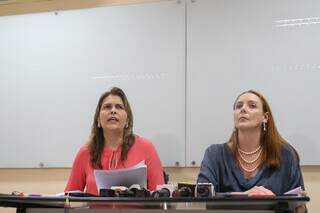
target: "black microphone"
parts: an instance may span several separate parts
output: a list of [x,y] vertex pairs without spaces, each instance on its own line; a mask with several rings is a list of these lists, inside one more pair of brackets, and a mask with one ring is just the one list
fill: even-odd
[[214,195],[214,185],[213,187],[212,183],[198,183],[195,188],[195,197],[213,197]]
[[144,188],[140,188],[142,187],[138,184],[134,184],[129,187],[129,191],[133,192],[135,198],[136,197],[150,197],[151,195],[150,191]]
[[99,196],[104,197],[116,197],[116,193],[115,190],[111,189],[100,189],[99,194]]
[[175,191],[173,196],[176,197],[194,197],[195,188],[195,184],[189,183],[178,183],[178,189],[176,190]]
[[160,189],[159,189],[153,192],[151,196],[155,198],[168,197],[170,197],[170,190],[166,188],[162,188]]
[[126,191],[119,191],[118,193],[118,197],[135,197],[135,196],[134,192],[133,192],[129,190],[124,190]]
[[174,197],[193,197],[193,193],[190,187],[188,187],[184,186],[174,191],[172,195]]

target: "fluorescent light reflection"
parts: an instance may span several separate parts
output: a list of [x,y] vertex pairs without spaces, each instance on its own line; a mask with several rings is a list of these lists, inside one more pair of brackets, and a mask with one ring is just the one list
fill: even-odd
[[118,75],[109,75],[97,76],[93,76],[92,79],[96,79],[113,80],[162,80],[168,77],[168,73],[164,73],[154,74],[146,73],[144,74],[137,74],[133,75],[128,74]]
[[291,19],[280,20],[274,21],[274,27],[289,27],[300,26],[309,25],[320,24],[320,17],[309,17],[309,18]]

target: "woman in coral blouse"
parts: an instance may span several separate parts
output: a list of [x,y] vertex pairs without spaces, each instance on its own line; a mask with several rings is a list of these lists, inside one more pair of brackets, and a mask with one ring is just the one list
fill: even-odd
[[130,105],[125,94],[120,88],[115,87],[108,91],[102,94],[97,105],[90,136],[88,142],[80,148],[75,158],[67,185],[64,191],[71,191],[76,190],[85,191],[91,194],[99,195],[94,176],[94,170],[98,169],[107,170],[131,167],[144,160],[147,167],[147,181],[149,190],[155,190],[156,186],[164,183],[163,172],[159,157],[152,143],[148,140],[142,137],[133,134],[133,117]]

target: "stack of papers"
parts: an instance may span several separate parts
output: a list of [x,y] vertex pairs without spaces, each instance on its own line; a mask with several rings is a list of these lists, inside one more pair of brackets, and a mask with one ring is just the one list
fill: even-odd
[[132,167],[124,169],[108,170],[94,170],[94,172],[96,183],[98,190],[103,189],[109,189],[113,186],[124,186],[129,188],[131,185],[135,184],[139,184],[142,188],[146,188],[147,186],[147,168],[143,160],[141,162]]

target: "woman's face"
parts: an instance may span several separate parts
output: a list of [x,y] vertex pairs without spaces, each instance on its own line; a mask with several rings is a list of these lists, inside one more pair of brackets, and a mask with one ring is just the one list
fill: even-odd
[[98,124],[102,127],[104,131],[118,131],[122,132],[125,127],[127,123],[127,114],[122,100],[119,96],[113,95],[108,95],[103,101],[101,106],[98,120]]
[[241,131],[241,130],[260,129],[261,129],[262,122],[267,122],[267,113],[263,113],[263,105],[261,100],[259,97],[252,93],[246,93],[242,95],[237,99],[237,100],[234,107],[234,123],[236,128]]

